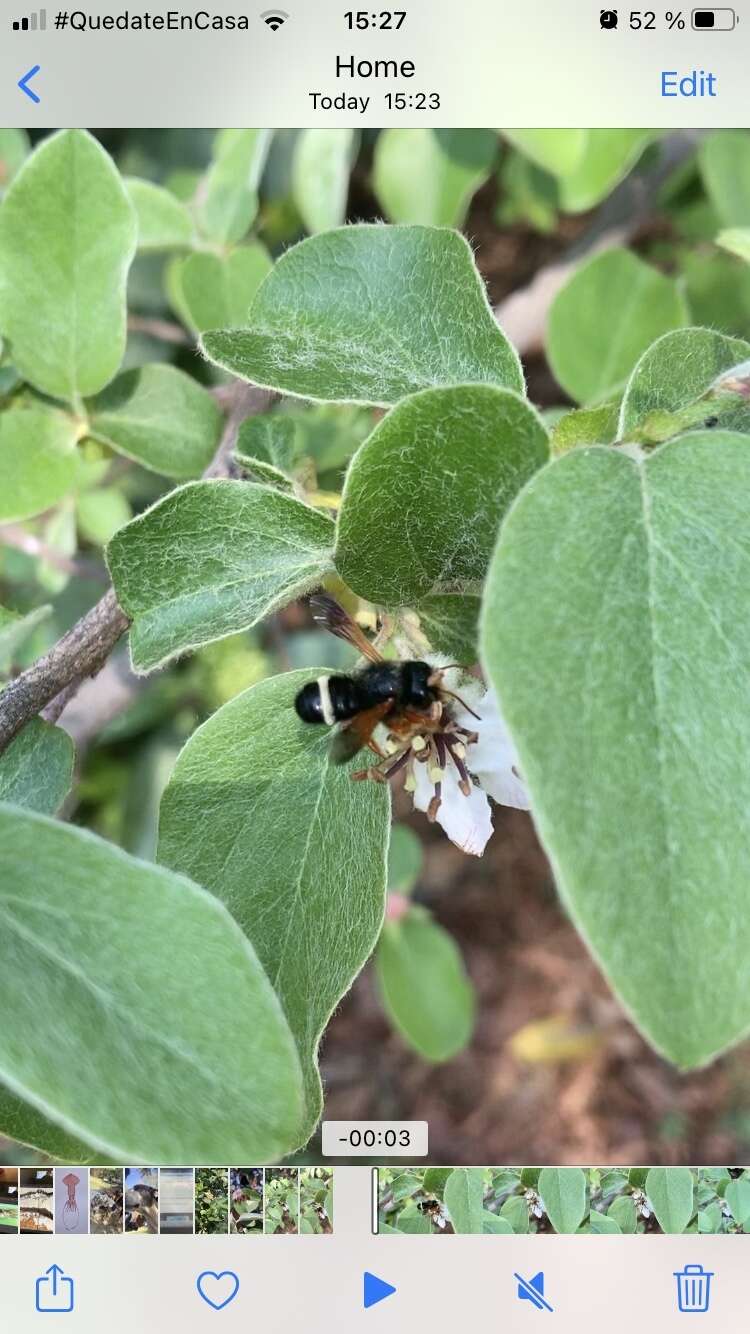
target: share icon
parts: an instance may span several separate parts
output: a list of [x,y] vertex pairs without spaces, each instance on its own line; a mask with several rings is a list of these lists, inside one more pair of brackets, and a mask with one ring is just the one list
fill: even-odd
[[544,1274],[542,1270],[529,1280],[514,1272],[514,1277],[518,1284],[517,1295],[519,1300],[530,1301],[538,1311],[545,1310],[552,1313],[554,1309],[544,1296]]

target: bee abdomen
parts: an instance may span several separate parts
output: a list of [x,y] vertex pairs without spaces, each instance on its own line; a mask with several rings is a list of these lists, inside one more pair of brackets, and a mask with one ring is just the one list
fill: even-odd
[[317,681],[307,683],[300,691],[295,700],[295,708],[298,715],[305,722],[331,725],[337,722],[347,721],[355,716],[363,707],[362,693],[356,681],[351,676],[321,676]]

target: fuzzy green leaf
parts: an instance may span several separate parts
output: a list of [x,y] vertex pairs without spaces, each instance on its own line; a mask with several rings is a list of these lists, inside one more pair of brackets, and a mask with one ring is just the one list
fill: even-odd
[[58,810],[71,786],[74,757],[73,743],[66,732],[45,722],[40,718],[32,718],[0,756],[0,802],[10,803],[39,813],[52,815]]
[[447,1062],[468,1044],[474,1027],[475,996],[459,951],[451,936],[421,908],[413,908],[405,917],[385,924],[376,955],[376,971],[383,1003],[390,1020],[408,1044],[426,1059],[433,1062]]
[[[0,968],[4,981],[3,1024],[0,1033],[0,1082],[55,1123],[119,1161],[146,1162],[265,1161],[292,1147],[300,1110],[301,1088],[299,1064],[288,1025],[253,949],[217,899],[182,877],[134,859],[84,831],[8,807],[0,808]],[[126,1098],[112,1070],[138,1069],[139,1079]],[[148,983],[134,960],[134,941],[148,942]],[[239,1054],[228,1078],[227,1051]]]
[[439,594],[427,598],[420,602],[417,610],[422,631],[436,651],[464,665],[472,665],[478,658],[478,624],[481,602],[478,597],[467,595]]
[[169,365],[150,364],[143,367],[122,373],[101,394],[86,403],[92,435],[112,448],[155,472],[181,481],[199,476],[213,457],[221,434],[223,416],[209,393],[184,372]]
[[234,249],[227,257],[200,252],[172,262],[168,270],[167,287],[171,303],[182,320],[196,332],[246,324],[253,299],[261,283],[272,270],[272,261],[263,245],[256,242]]
[[669,1168],[651,1168],[647,1174],[645,1188],[656,1218],[664,1233],[681,1233],[685,1231],[693,1214],[694,1204],[694,1189],[692,1173],[689,1168],[671,1167]]
[[60,1161],[80,1165],[97,1164],[101,1162],[101,1151],[86,1144],[44,1117],[34,1108],[0,1085],[0,1129],[3,1135],[19,1144],[30,1147]]
[[424,391],[401,402],[376,427],[354,457],[348,473],[338,520],[336,565],[343,578],[359,595],[383,606],[409,605],[438,592],[459,592],[483,579],[503,513],[525,482],[549,457],[548,437],[537,413],[516,393],[487,385],[467,385]]
[[13,364],[35,387],[48,394],[71,401],[98,392],[115,375],[124,354],[126,335],[126,276],[137,245],[137,215],[111,159],[92,136],[80,130],[65,130],[44,140],[22,167],[0,207],[0,330],[10,343]]
[[489,175],[498,149],[496,133],[486,129],[397,128],[381,131],[375,149],[373,182],[376,195],[389,219],[396,223],[432,224],[438,226],[460,226],[464,221],[472,196]]
[[580,402],[598,403],[619,392],[640,355],[659,336],[687,322],[687,308],[677,284],[625,249],[612,248],[588,260],[577,269],[555,298],[550,311],[547,338],[547,352],[555,378],[570,396]]
[[261,286],[250,310],[247,330],[227,329],[206,334],[203,341],[208,357],[223,368],[254,383],[312,400],[332,400],[389,405],[407,394],[432,386],[472,381],[486,382],[523,392],[524,384],[518,357],[494,320],[468,244],[460,234],[448,230],[417,226],[389,227],[361,224],[312,237],[287,251]]
[[292,172],[292,192],[294,201],[307,230],[311,233],[321,232],[341,225],[345,221],[352,153],[356,140],[355,131],[345,128],[310,128],[301,131],[295,145]]
[[738,433],[711,431],[686,435],[642,457],[597,447],[572,451],[536,474],[506,519],[488,578],[481,632],[483,658],[515,740],[538,827],[569,910],[612,984],[654,1047],[681,1066],[698,1066],[750,1031],[750,772],[745,761],[750,745],[750,612],[746,595],[750,575],[746,496],[750,487],[750,440]]
[[118,532],[107,549],[107,560],[120,604],[133,620],[130,636],[133,665],[137,671],[149,671],[176,656],[249,627],[259,619],[316,585],[330,569],[334,530],[330,519],[272,488],[243,482],[217,480],[192,483],[176,490]]
[[1,128],[0,133],[0,195],[6,190],[22,166],[30,150],[29,136],[25,130],[17,128]]
[[75,424],[66,414],[41,406],[31,405],[18,408],[14,407],[0,413],[0,523],[27,519],[52,507],[74,488],[78,477],[79,465]]
[[160,251],[190,246],[194,237],[193,221],[189,209],[168,190],[147,180],[136,178],[127,178],[124,183],[137,216],[138,230],[138,251]]
[[586,1213],[587,1203],[586,1176],[581,1168],[544,1168],[539,1174],[538,1189],[544,1203],[545,1210],[556,1233],[576,1233]]
[[454,1170],[447,1179],[444,1191],[444,1203],[450,1215],[455,1233],[480,1234],[483,1229],[483,1174],[480,1168],[460,1168]]
[[[750,359],[750,343],[706,329],[690,328],[667,334],[658,340],[643,354],[628,382],[621,409],[618,435],[619,439],[630,439],[653,419],[672,414],[675,419],[668,431],[675,435],[688,424],[700,425],[701,421],[681,423],[681,411],[701,406],[705,396],[721,375]],[[730,405],[730,410],[722,409],[721,427],[750,432],[750,405],[740,397]],[[718,407],[716,398],[705,398],[705,419],[715,415]]]
[[241,468],[271,485],[289,488],[293,463],[297,453],[297,435],[296,424],[292,418],[277,412],[249,418],[241,424],[237,440],[235,455]]
[[616,439],[619,415],[619,401],[613,400],[596,407],[575,409],[564,414],[553,426],[550,439],[551,451],[553,455],[561,454],[572,448],[588,444],[610,444]]
[[389,791],[375,784],[352,782],[348,767],[330,764],[328,731],[299,721],[292,701],[311,673],[302,670],[266,680],[225,705],[195,732],[181,752],[161,803],[159,861],[192,876],[223,900],[252,942],[283,1005],[299,1049],[308,1096],[303,1140],[310,1134],[320,1110],[321,1094],[316,1059],[320,1036],[331,1013],[372,950],[381,927],[384,905],[389,809]]

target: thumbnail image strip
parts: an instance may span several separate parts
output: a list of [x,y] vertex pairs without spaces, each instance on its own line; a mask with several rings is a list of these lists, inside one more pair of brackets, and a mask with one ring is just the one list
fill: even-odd
[[89,1229],[89,1194],[88,1169],[79,1167],[71,1168],[54,1168],[54,1201],[55,1233],[60,1234],[87,1234]]
[[233,1234],[263,1236],[264,1167],[253,1168],[230,1168],[230,1232]]
[[122,1235],[124,1222],[123,1207],[123,1170],[119,1168],[105,1168],[91,1167],[90,1172],[90,1232],[94,1235]]
[[[227,1168],[195,1168],[195,1231],[197,1235],[227,1235],[229,1223],[229,1173]],[[262,1229],[262,1207],[259,1215]],[[261,1200],[262,1198],[262,1171],[261,1173]]]
[[378,1233],[451,1235],[457,1233],[513,1235],[528,1234],[652,1235],[659,1234],[750,1234],[750,1167],[532,1168],[471,1168],[378,1168]]
[[13,1167],[0,1167],[0,1237],[7,1235],[17,1235],[19,1228],[19,1196],[18,1169]]
[[265,1171],[265,1192],[264,1231],[266,1235],[295,1234],[299,1232],[299,1168],[272,1168]]
[[125,1233],[152,1234],[159,1235],[159,1169],[154,1167],[148,1168],[130,1167],[125,1169],[124,1213]]
[[333,1232],[333,1169],[326,1167],[319,1166],[300,1168],[300,1204],[299,1227],[300,1234],[329,1234]]
[[53,1183],[53,1170],[44,1168],[21,1168],[19,1173],[20,1181],[19,1199],[20,1213],[20,1232],[24,1234],[45,1234],[54,1232]]
[[166,1235],[192,1235],[194,1230],[194,1172],[192,1168],[160,1168],[159,1173],[159,1189],[158,1196],[160,1233]]

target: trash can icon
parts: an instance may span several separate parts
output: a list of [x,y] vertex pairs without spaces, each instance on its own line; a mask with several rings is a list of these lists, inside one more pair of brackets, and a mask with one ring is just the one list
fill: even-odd
[[678,1299],[678,1311],[683,1312],[699,1312],[704,1313],[709,1310],[711,1280],[714,1275],[713,1271],[705,1271],[701,1264],[696,1265],[686,1265],[683,1271],[675,1271],[674,1275],[677,1281]]

